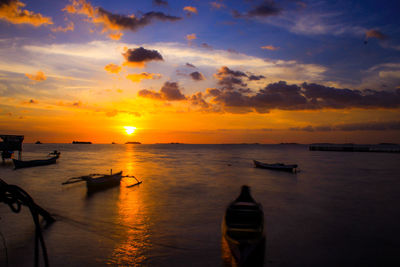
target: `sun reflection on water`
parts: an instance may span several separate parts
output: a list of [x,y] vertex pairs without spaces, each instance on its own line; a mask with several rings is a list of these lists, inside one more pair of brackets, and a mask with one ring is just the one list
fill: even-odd
[[[140,185],[128,189],[127,186],[137,182],[133,179],[125,178],[121,180],[119,199],[117,205],[117,212],[116,223],[125,226],[125,232],[121,234],[121,239],[116,246],[109,261],[110,264],[123,265],[138,265],[145,264],[148,258],[148,250],[150,247],[149,218],[146,211],[145,203]],[[125,156],[126,161],[123,163],[124,174],[134,175],[135,168],[133,159],[134,159],[134,148],[127,148]]]

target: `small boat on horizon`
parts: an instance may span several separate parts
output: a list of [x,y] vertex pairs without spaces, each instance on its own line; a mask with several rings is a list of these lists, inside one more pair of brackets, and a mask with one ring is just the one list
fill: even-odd
[[14,159],[13,160],[14,165],[15,169],[31,167],[42,166],[46,165],[55,164],[61,153],[57,151],[52,151],[54,152],[49,153],[50,158],[46,159],[33,160],[25,161]]
[[264,225],[264,215],[262,205],[254,200],[250,193],[250,188],[243,184],[239,197],[228,206],[222,224],[222,233],[223,239],[228,245],[232,255],[236,262],[240,266],[255,266],[256,264],[264,261],[265,240]]
[[292,172],[295,171],[296,173],[296,168],[299,166],[296,164],[287,165],[282,163],[276,163],[272,164],[264,163],[259,161],[253,160],[254,164],[255,167],[257,168],[270,169],[275,170]]
[[73,141],[72,144],[92,144],[92,142],[84,141]]

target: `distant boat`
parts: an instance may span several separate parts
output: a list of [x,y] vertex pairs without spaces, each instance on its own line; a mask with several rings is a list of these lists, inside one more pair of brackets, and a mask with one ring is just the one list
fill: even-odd
[[258,168],[271,169],[276,170],[293,172],[293,170],[296,171],[296,168],[299,166],[296,164],[288,165],[281,163],[276,163],[272,164],[264,163],[254,160],[253,160],[255,167]]
[[139,142],[127,142],[124,144],[142,144]]
[[92,144],[92,142],[80,141],[73,141],[72,144]]
[[50,155],[55,155],[52,157],[47,159],[33,160],[25,161],[14,159],[13,160],[13,164],[14,162],[15,169],[22,168],[32,167],[48,165],[53,164],[55,164],[60,155],[60,152],[59,152]]
[[250,188],[247,186],[242,186],[240,196],[228,206],[222,224],[222,235],[228,245],[232,255],[237,262],[239,266],[254,266],[253,261],[263,261],[265,246],[264,219],[262,205],[254,200],[250,193]]
[[38,141],[36,141],[35,144],[42,144],[42,142]]

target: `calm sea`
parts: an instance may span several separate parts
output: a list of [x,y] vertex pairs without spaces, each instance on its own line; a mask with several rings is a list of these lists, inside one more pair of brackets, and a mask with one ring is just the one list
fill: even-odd
[[[23,160],[42,158],[55,149],[61,151],[61,156],[56,165],[14,170],[12,164],[0,165],[0,178],[11,184],[15,184],[26,190],[38,204],[56,216],[57,221],[43,232],[51,266],[91,266],[120,265],[153,266],[223,266],[226,248],[221,245],[221,222],[226,207],[239,193],[241,185],[250,185],[254,198],[264,206],[267,238],[264,266],[400,266],[400,154],[380,153],[309,151],[305,145],[197,145],[171,144],[149,145],[121,145],[25,144],[23,148]],[[6,243],[0,242],[0,266],[6,266],[6,251],[9,266],[33,266],[34,252],[34,226],[28,210],[25,206],[19,214],[12,213],[9,207],[0,202],[0,231]],[[88,196],[84,182],[61,186],[68,178],[93,173],[109,173],[110,169],[132,175],[143,181],[142,185],[126,188],[135,181],[123,179],[120,187],[116,187]],[[252,159],[273,163],[278,162],[299,164],[299,170],[296,174],[253,168]]]

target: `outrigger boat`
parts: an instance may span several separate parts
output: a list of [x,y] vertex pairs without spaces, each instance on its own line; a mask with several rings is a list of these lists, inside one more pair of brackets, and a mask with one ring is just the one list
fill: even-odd
[[64,185],[79,182],[86,181],[87,190],[89,193],[98,191],[120,185],[120,182],[123,177],[131,177],[136,179],[137,183],[134,184],[127,187],[130,187],[141,184],[143,182],[137,180],[136,177],[132,176],[122,176],[122,171],[113,174],[111,169],[110,174],[90,174],[85,176],[75,177],[69,179],[65,182],[61,183]]
[[15,169],[22,168],[33,167],[38,166],[42,166],[46,165],[55,164],[61,153],[56,151],[49,153],[50,158],[46,159],[34,160],[25,161],[14,159],[13,160],[13,164],[14,162]]
[[254,200],[250,193],[250,187],[243,185],[239,197],[228,206],[222,224],[222,234],[227,243],[234,258],[239,266],[253,266],[255,262],[262,262],[264,258],[265,243],[264,224],[264,217],[262,205]]
[[293,169],[296,173],[296,168],[299,166],[296,164],[287,165],[282,163],[278,163],[270,164],[261,162],[254,160],[253,159],[254,165],[257,168],[271,169],[276,170],[293,172]]

